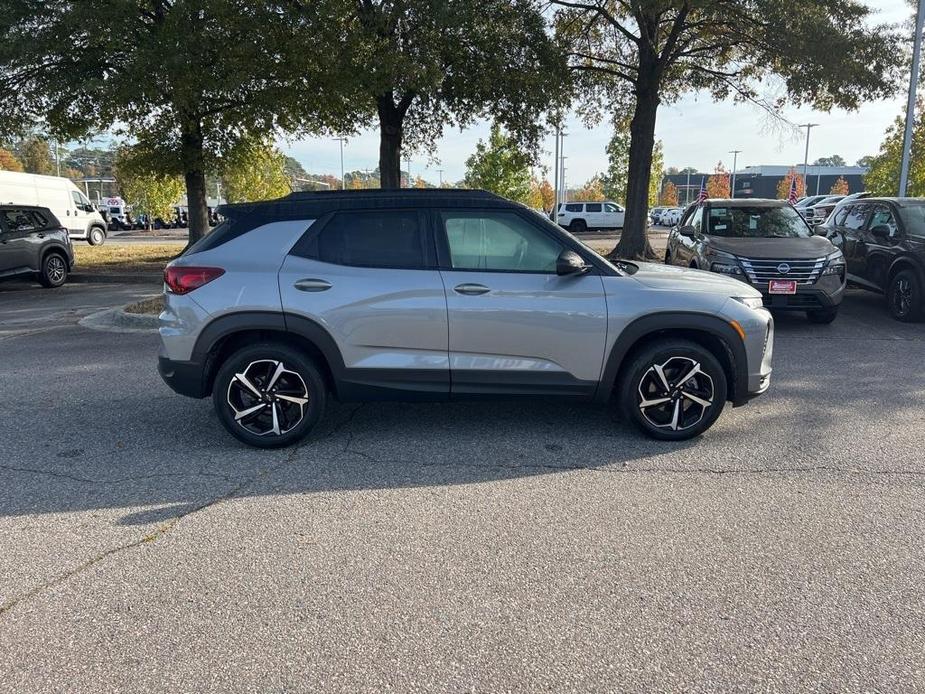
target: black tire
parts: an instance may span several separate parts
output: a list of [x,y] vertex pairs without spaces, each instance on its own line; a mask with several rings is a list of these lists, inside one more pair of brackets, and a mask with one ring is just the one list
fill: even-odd
[[38,280],[45,288],[56,288],[62,286],[66,282],[68,274],[68,264],[66,258],[61,254],[57,252],[50,252],[43,258],[41,270],[38,274]]
[[588,228],[585,220],[581,219],[576,219],[571,222],[569,226],[569,231],[572,233],[581,233],[586,232]]
[[807,312],[807,317],[810,322],[816,324],[830,324],[835,320],[838,314],[838,307],[834,307],[834,308],[820,309]]
[[104,229],[94,226],[89,230],[87,238],[89,245],[94,246],[103,245],[106,239],[106,233]]
[[[635,353],[621,373],[617,396],[623,416],[634,423],[642,432],[653,438],[674,441],[686,440],[700,435],[712,426],[723,410],[727,397],[727,379],[721,364],[711,352],[698,344],[687,340],[671,338],[648,344]],[[661,367],[670,388],[665,389],[656,367]],[[642,404],[647,401],[651,402],[667,398],[664,403],[643,408]],[[685,377],[696,366],[700,367],[696,374],[685,381]],[[706,406],[692,400],[692,396],[710,405]],[[678,381],[684,381],[680,387]]]
[[[213,387],[213,406],[224,427],[240,441],[257,448],[277,448],[294,444],[306,436],[322,417],[326,406],[327,391],[324,379],[314,362],[300,351],[279,343],[262,343],[240,349],[225,360],[219,368]],[[276,389],[266,391],[263,386],[269,384],[279,363],[285,370],[275,381]],[[253,414],[240,417],[240,413],[252,410]],[[257,396],[247,384],[254,387],[262,396]],[[299,404],[289,398],[308,401]],[[237,378],[242,373],[244,380]]]
[[890,313],[894,319],[904,322],[917,322],[922,320],[925,313],[925,296],[923,296],[923,283],[918,274],[913,269],[902,269],[891,278],[886,295]]

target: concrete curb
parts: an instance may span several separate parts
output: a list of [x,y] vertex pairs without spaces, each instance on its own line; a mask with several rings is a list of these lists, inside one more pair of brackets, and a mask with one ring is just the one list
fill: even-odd
[[149,284],[160,285],[163,281],[163,275],[159,273],[115,274],[80,273],[69,274],[68,281],[75,283],[137,284]]
[[159,323],[158,317],[154,315],[126,313],[125,307],[110,309],[105,309],[89,315],[80,320],[78,324],[83,327],[95,330],[120,333],[129,332],[144,332],[148,333],[157,331]]

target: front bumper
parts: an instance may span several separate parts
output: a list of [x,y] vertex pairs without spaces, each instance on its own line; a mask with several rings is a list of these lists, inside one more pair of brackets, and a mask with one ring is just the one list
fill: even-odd
[[846,285],[837,275],[822,276],[812,285],[798,285],[796,294],[789,295],[783,294],[769,294],[767,286],[750,285],[761,291],[765,307],[775,310],[786,310],[801,311],[824,310],[835,308],[842,302]]

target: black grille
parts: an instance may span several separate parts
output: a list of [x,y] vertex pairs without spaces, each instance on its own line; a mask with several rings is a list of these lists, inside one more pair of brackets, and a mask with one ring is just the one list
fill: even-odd
[[811,285],[817,280],[825,264],[825,258],[796,260],[780,259],[756,259],[740,258],[741,264],[751,284],[766,286],[772,280],[794,280],[801,285]]
[[764,305],[769,308],[807,310],[818,309],[823,307],[821,301],[813,294],[777,295],[770,295],[764,294],[763,299]]

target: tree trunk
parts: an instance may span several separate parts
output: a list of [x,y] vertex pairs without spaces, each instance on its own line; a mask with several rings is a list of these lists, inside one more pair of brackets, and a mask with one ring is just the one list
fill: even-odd
[[640,81],[637,87],[635,110],[629,129],[631,135],[624,225],[619,243],[611,253],[611,257],[642,260],[656,258],[655,254],[648,240],[648,201],[657,110],[659,105],[658,80],[655,76],[647,76],[640,70]]
[[209,232],[209,223],[205,177],[204,145],[200,122],[189,123],[181,135],[181,142],[188,209],[188,220],[189,244],[193,244]]
[[399,111],[394,103],[392,93],[379,96],[377,103],[380,126],[380,148],[379,157],[380,187],[384,189],[397,189],[401,187],[401,151],[404,113]]

